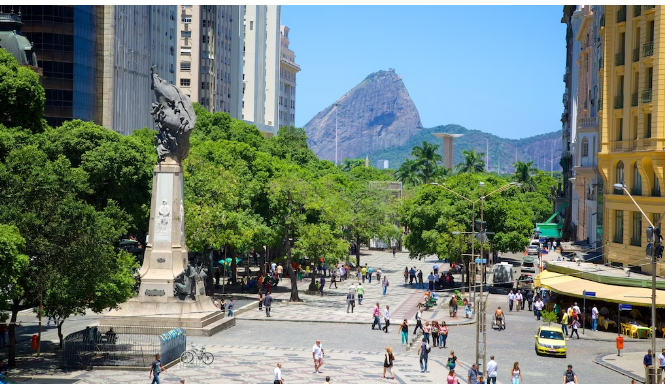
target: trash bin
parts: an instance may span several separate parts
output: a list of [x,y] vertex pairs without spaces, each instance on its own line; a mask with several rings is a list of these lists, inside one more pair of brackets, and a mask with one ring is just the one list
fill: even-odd
[[616,339],[616,347],[618,350],[622,350],[624,347],[624,337],[622,336],[617,336]]

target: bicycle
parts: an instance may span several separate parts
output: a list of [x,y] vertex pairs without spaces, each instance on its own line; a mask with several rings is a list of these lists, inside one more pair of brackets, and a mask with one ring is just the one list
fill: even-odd
[[186,351],[181,354],[180,359],[181,363],[189,363],[193,362],[195,357],[200,361],[207,365],[211,364],[214,360],[214,356],[210,353],[205,351],[205,346],[198,349],[192,344],[192,349]]

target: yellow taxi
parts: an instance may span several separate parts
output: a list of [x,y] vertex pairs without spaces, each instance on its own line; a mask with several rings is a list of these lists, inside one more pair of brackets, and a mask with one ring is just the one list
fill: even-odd
[[542,354],[560,356],[566,357],[567,353],[567,346],[566,339],[561,328],[562,327],[540,326],[535,337],[535,350],[538,356]]

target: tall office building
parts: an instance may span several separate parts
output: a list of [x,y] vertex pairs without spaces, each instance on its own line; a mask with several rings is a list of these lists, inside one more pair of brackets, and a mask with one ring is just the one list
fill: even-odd
[[244,51],[242,113],[242,119],[256,125],[259,130],[269,137],[275,135],[279,126],[279,106],[278,102],[280,90],[280,21],[281,5],[245,5],[244,10]]
[[176,73],[175,69],[176,59],[176,55],[175,48],[177,43],[176,36],[176,31],[177,25],[176,18],[177,6],[173,5],[150,5],[150,35],[151,43],[150,58],[151,66],[154,66],[156,73],[171,84],[176,84]]
[[280,86],[279,109],[279,126],[288,126],[295,125],[296,93],[296,75],[300,70],[300,66],[295,63],[295,53],[289,47],[289,35],[290,29],[285,26],[281,26],[280,67]]
[[152,97],[150,88],[151,46],[151,7],[132,5],[101,5],[96,7],[97,29],[97,47],[95,111],[94,119],[96,123],[125,135],[129,135],[134,130],[146,127],[152,127],[153,123],[149,113]]
[[241,83],[242,71],[242,58],[240,54],[242,38],[241,32],[242,14],[241,6],[223,5],[180,5],[177,23],[177,53],[176,84],[193,100],[211,112],[227,112],[234,118],[240,118]]
[[64,121],[73,119],[94,120],[95,78],[95,48],[96,38],[95,5],[76,5],[72,6],[54,5],[2,5],[6,8],[22,9],[22,32],[28,40],[33,43],[33,49],[38,59],[38,67],[43,69],[42,85],[45,90],[46,99],[44,111],[44,117],[50,126],[60,126]]
[[[660,33],[665,27],[663,7],[658,5],[605,5],[603,20],[600,27],[603,57],[600,72],[600,86],[602,101],[598,115],[600,122],[600,151],[598,155],[598,166],[604,180],[604,228],[605,262],[615,266],[631,266],[635,269],[651,273],[651,264],[645,264],[646,232],[647,223],[640,211],[624,192],[613,188],[615,183],[624,183],[638,204],[653,223],[657,222],[665,207],[665,200],[662,196],[665,178],[665,81],[660,75],[665,68],[665,42]],[[657,272],[662,272],[662,263],[658,263]]]

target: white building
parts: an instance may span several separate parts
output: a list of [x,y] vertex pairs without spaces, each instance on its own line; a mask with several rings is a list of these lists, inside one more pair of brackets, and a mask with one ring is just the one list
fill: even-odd
[[182,92],[211,112],[227,112],[234,118],[240,118],[242,63],[241,48],[242,7],[230,5],[179,5],[177,20],[177,55],[176,84],[181,88]]
[[150,57],[151,65],[155,67],[155,72],[162,78],[172,84],[176,84],[176,70],[175,72],[176,56],[175,48],[177,43],[176,36],[176,29],[177,25],[176,18],[177,6],[173,5],[151,5],[150,19],[151,49],[151,53]]
[[278,102],[280,86],[280,21],[281,5],[245,5],[244,10],[244,49],[242,119],[257,126],[268,137],[276,134],[279,127],[279,107]]
[[279,109],[279,126],[288,126],[295,125],[296,93],[296,75],[300,70],[300,66],[295,63],[295,53],[289,47],[289,35],[290,29],[285,26],[281,26],[280,67],[280,86]]

